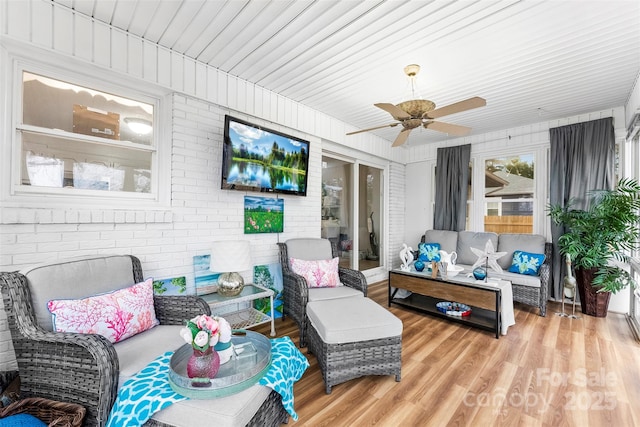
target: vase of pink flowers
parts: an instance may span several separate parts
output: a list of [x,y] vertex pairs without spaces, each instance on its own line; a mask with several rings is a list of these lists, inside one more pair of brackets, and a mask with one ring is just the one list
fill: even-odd
[[193,386],[207,386],[216,375],[220,367],[221,361],[220,356],[214,347],[219,343],[230,343],[231,335],[231,328],[228,322],[224,318],[205,315],[199,315],[188,321],[185,327],[181,329],[180,334],[186,342],[192,346],[193,352],[188,361],[187,366],[187,376],[194,379]]

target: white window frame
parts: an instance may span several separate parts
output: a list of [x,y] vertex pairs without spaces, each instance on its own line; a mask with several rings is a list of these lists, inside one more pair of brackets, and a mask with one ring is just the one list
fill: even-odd
[[[82,63],[74,63],[61,66],[45,60],[40,62],[19,53],[2,50],[0,58],[4,64],[2,70],[6,78],[2,79],[3,104],[9,114],[4,114],[4,142],[2,148],[2,169],[0,181],[0,196],[5,207],[42,207],[44,196],[47,207],[73,207],[109,209],[123,209],[166,208],[170,206],[171,152],[170,124],[171,120],[171,96],[168,90]],[[24,71],[149,104],[154,108],[154,131],[151,147],[142,147],[151,153],[151,191],[147,193],[41,187],[28,186],[21,183],[22,141],[21,130],[32,131],[36,127],[22,124],[22,80]],[[97,138],[85,135],[47,130],[46,134],[78,141],[90,141]]]
[[[537,179],[538,177],[537,167],[539,157],[535,149],[522,148],[516,151],[507,153],[502,153],[494,155],[485,155],[480,159],[481,163],[482,180],[477,181],[482,184],[480,190],[482,195],[481,199],[481,205],[482,215],[479,219],[482,225],[482,230],[484,230],[484,217],[487,216],[489,203],[496,203],[500,205],[500,214],[502,210],[502,204],[507,203],[532,202],[532,234],[536,234],[536,223],[541,214],[538,211],[538,191],[540,187]],[[485,192],[486,192],[484,175],[486,167],[486,161],[490,159],[519,157],[523,155],[532,155],[534,167],[534,190],[533,197],[529,198],[509,199],[486,197]]]
[[548,198],[548,147],[541,143],[525,147],[506,150],[486,150],[472,154],[473,169],[472,188],[472,199],[468,207],[472,209],[469,221],[470,230],[484,230],[484,216],[487,200],[484,194],[484,171],[486,160],[494,158],[519,156],[533,153],[535,169],[534,175],[535,187],[533,199],[525,199],[533,201],[533,234],[547,235],[549,221],[545,211]]

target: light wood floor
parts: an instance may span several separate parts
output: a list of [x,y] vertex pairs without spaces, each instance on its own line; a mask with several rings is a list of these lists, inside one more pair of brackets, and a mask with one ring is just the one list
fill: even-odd
[[[396,306],[389,309],[403,321],[402,382],[396,383],[393,377],[368,376],[334,386],[330,395],[325,394],[323,382],[315,356],[307,354],[306,349],[300,349],[310,361],[310,366],[295,387],[295,408],[299,416],[299,421],[289,420],[289,426],[503,426],[606,426],[611,427],[640,426],[640,345],[635,342],[623,315],[609,313],[607,318],[583,317],[576,319],[561,318],[554,313],[560,309],[559,304],[551,303],[546,317],[538,317],[536,309],[515,303],[516,325],[509,328],[508,334],[498,339],[490,332],[473,329]],[[276,324],[278,336],[288,335],[298,345],[298,331],[291,319],[277,319]],[[369,286],[369,297],[387,307],[387,286],[385,282]],[[255,330],[268,335],[268,326],[262,325]]]

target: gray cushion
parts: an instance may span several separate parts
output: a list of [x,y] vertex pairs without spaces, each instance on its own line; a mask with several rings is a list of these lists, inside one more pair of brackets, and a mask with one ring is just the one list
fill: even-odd
[[108,292],[134,285],[133,268],[131,258],[125,255],[94,255],[67,259],[33,266],[20,271],[27,278],[37,323],[41,327],[48,331],[52,331],[52,317],[47,307],[48,300],[57,299],[77,299]]
[[487,241],[491,239],[494,249],[498,252],[498,234],[491,232],[482,232],[460,231],[458,234],[458,239],[456,253],[457,251],[457,264],[473,265],[477,261],[478,256],[472,252],[470,248],[475,248],[484,250]]
[[529,235],[527,234],[510,234],[506,233],[499,235],[499,239],[497,251],[506,252],[508,253],[506,255],[498,260],[498,264],[504,269],[508,269],[511,265],[514,251],[519,250],[532,253],[543,254],[545,253],[545,244],[546,240],[544,236],[536,234]]
[[325,260],[333,258],[330,240],[318,238],[297,238],[287,240],[286,242],[288,257],[304,260]]
[[120,367],[118,387],[121,387],[125,381],[136,374],[142,369],[159,356],[168,351],[174,351],[186,344],[179,334],[179,332],[183,325],[159,325],[155,327],[114,344],[114,348],[117,352]]
[[444,230],[427,230],[425,233],[425,243],[440,243],[440,249],[449,253],[457,251],[458,232],[454,231]]
[[360,291],[347,286],[341,286],[333,288],[308,288],[308,302],[317,301],[333,299],[339,298],[358,297],[364,297],[363,293]]
[[511,281],[512,285],[513,284],[532,287],[536,288],[540,288],[541,284],[540,277],[538,276],[525,275],[516,273],[511,273],[504,269],[502,273],[498,273],[491,269],[489,269],[488,278],[496,278]]
[[337,344],[365,341],[402,335],[402,322],[396,316],[380,305],[368,298],[352,297],[326,301],[319,301],[309,302],[307,306],[307,315],[311,324],[315,329],[324,343]]
[[235,427],[246,426],[262,404],[270,394],[271,388],[265,386],[255,385],[241,392],[226,397],[211,399],[189,399],[175,403],[153,415],[152,419],[169,426],[184,427],[215,425],[217,427]]

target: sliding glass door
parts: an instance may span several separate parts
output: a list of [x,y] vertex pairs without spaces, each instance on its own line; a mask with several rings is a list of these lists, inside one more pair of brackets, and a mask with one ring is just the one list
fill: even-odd
[[352,212],[353,186],[353,165],[349,162],[334,158],[323,156],[322,163],[322,191],[321,214],[321,237],[330,239],[337,247],[341,266],[351,267],[351,260],[353,249],[353,216]]
[[359,195],[358,199],[359,207],[359,245],[360,251],[359,264],[360,270],[365,270],[381,266],[380,259],[380,242],[382,218],[382,209],[383,199],[382,194],[383,170],[374,167],[360,164],[359,167]]
[[357,269],[361,271],[383,266],[381,254],[384,218],[383,184],[384,170],[379,168],[362,164],[355,160],[324,155],[322,161],[322,170],[321,237],[330,239],[337,247],[341,266]]

